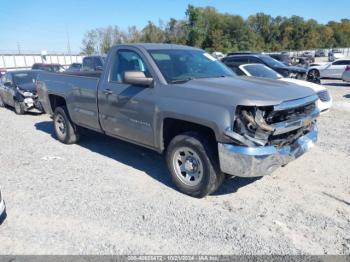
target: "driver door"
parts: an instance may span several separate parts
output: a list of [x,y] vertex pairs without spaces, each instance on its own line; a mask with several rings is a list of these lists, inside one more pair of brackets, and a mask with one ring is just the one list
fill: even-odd
[[337,78],[341,78],[342,74],[345,70],[346,66],[350,64],[350,61],[344,60],[339,60],[334,62],[327,68],[326,69],[324,73],[324,77]]
[[142,54],[136,49],[117,49],[113,55],[110,68],[105,70],[110,70],[108,79],[104,79],[103,83],[98,90],[98,98],[100,122],[103,130],[110,135],[149,146],[154,146],[154,132],[153,117],[155,113],[155,87],[148,87],[137,85],[126,84],[123,79],[125,71],[143,71],[147,77],[152,77],[149,70],[150,66],[145,61]]

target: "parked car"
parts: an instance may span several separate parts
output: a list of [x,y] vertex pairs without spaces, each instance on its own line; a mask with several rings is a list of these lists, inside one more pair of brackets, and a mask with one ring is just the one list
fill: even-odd
[[32,65],[32,70],[42,70],[52,72],[64,72],[65,70],[63,66],[59,64],[48,64],[40,63],[36,63]]
[[292,61],[288,54],[274,53],[270,54],[269,55],[269,56],[281,62],[287,66],[291,65]]
[[337,49],[332,49],[328,54],[328,61],[331,62],[332,62],[339,59],[343,59],[345,57],[343,53],[342,54],[341,50]]
[[307,51],[303,52],[301,56],[303,57],[314,58],[315,57],[315,53],[311,51]]
[[38,83],[39,96],[46,112],[53,116],[53,127],[58,140],[66,144],[76,143],[79,138],[79,127],[84,127],[152,149],[160,153],[164,153],[171,176],[175,184],[182,192],[195,197],[202,197],[215,191],[224,180],[225,174],[244,177],[263,176],[303,154],[314,144],[317,138],[316,118],[320,115],[316,103],[318,99],[313,90],[302,86],[269,79],[242,79],[234,76],[231,70],[209,54],[200,49],[185,46],[164,44],[126,44],[112,47],[103,71],[101,77],[92,77],[76,76],[72,73],[55,74],[44,72],[40,73]]
[[43,110],[37,96],[36,87],[36,82],[39,70],[22,70],[18,71],[10,71],[1,77],[0,88],[0,107],[4,107],[6,105],[14,107],[16,114],[23,114],[28,111],[33,112],[42,112]]
[[99,56],[95,55],[97,56],[87,56],[83,58],[82,69],[82,71],[102,71],[104,67],[104,65],[106,61],[106,57],[104,56]]
[[307,79],[308,79],[321,78],[319,79],[325,78],[342,79],[342,75],[348,65],[350,65],[350,59],[340,59],[333,62],[322,64],[321,63],[317,65],[311,66],[309,67],[307,75]]
[[219,60],[223,59],[225,56],[222,52],[214,52],[213,51],[212,56]]
[[287,66],[279,61],[267,55],[259,54],[248,54],[246,55],[232,55],[225,57],[222,61],[235,72],[239,66],[243,64],[256,63],[264,64],[269,67],[273,69],[285,77],[288,77],[300,79],[306,79],[306,69],[300,67],[292,66]]
[[292,62],[292,64],[293,66],[302,67],[306,69],[310,66],[311,60],[310,62],[309,58],[305,57],[293,57]]
[[264,65],[260,64],[247,64],[238,66],[242,73],[242,75],[249,76],[267,78],[274,79],[307,87],[312,89],[318,95],[319,99],[317,103],[317,107],[319,108],[320,112],[324,112],[328,111],[332,104],[332,99],[328,91],[324,86],[306,81],[297,79],[287,78],[284,77],[272,69]]
[[350,66],[348,65],[342,75],[342,80],[346,82],[350,82]]
[[3,222],[5,218],[6,220],[6,208],[5,204],[1,190],[0,188],[0,226]]
[[315,57],[325,57],[326,55],[325,51],[323,49],[319,49],[315,51]]
[[6,70],[1,68],[0,69],[0,77],[6,73]]
[[79,71],[82,69],[82,63],[72,63],[68,68],[66,71],[70,72],[74,72]]

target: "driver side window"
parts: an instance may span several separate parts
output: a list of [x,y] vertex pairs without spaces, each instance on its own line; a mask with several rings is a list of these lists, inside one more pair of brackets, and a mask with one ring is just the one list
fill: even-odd
[[151,76],[147,68],[147,66],[139,54],[134,51],[130,50],[118,50],[116,56],[114,60],[110,77],[110,81],[113,82],[123,83],[124,72],[127,71],[143,71],[146,77],[151,77]]
[[340,60],[335,62],[334,61],[333,65],[349,65],[350,63],[350,61],[342,60]]

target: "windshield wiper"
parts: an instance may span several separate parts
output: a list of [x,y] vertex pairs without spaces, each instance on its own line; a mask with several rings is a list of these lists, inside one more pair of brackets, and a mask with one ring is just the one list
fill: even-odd
[[192,77],[188,77],[190,78],[180,79],[171,80],[170,83],[174,84],[179,83],[185,83],[189,81],[195,79]]

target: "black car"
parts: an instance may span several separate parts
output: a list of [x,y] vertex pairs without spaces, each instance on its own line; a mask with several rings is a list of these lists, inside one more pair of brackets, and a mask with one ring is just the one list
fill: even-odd
[[0,86],[0,107],[9,106],[14,107],[16,114],[23,114],[29,111],[44,112],[38,98],[36,88],[36,82],[38,74],[41,71],[35,70],[22,70],[20,71],[11,71],[7,73],[1,77]]
[[81,70],[82,68],[82,63],[72,63],[66,71],[69,72],[76,72]]
[[273,69],[285,77],[288,77],[300,79],[306,79],[306,69],[299,67],[292,66],[288,66],[277,60],[267,55],[263,54],[258,54],[254,53],[254,54],[235,55],[231,55],[224,58],[222,62],[232,69],[235,73],[237,71],[239,66],[243,64],[247,64],[256,63],[264,64],[269,67]]
[[41,70],[51,72],[64,72],[65,70],[63,66],[59,64],[48,64],[40,63],[36,63],[32,65],[32,70]]
[[95,55],[97,56],[87,56],[83,58],[82,69],[82,71],[102,71],[105,63],[106,62],[106,58],[105,56],[101,56]]
[[325,51],[323,49],[319,49],[315,51],[315,57],[325,57],[326,55]]

